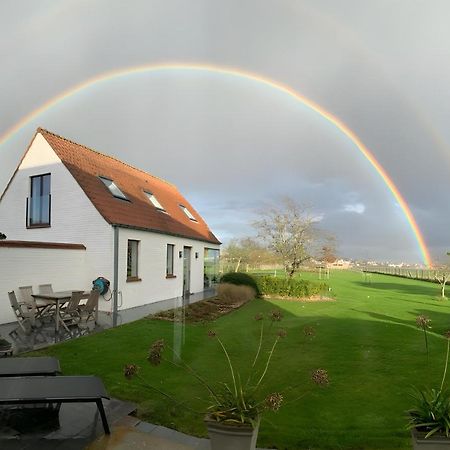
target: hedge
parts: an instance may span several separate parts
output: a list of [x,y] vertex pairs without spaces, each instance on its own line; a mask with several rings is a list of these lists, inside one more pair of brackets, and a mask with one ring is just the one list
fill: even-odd
[[283,277],[264,276],[262,277],[257,277],[257,282],[261,293],[268,295],[274,294],[286,297],[308,297],[320,294],[328,290],[328,286],[324,283],[318,283],[305,280],[291,279]]
[[242,285],[249,286],[254,289],[257,296],[260,297],[261,293],[260,289],[254,277],[246,273],[240,272],[231,272],[224,274],[221,278],[220,283],[227,283],[237,285]]

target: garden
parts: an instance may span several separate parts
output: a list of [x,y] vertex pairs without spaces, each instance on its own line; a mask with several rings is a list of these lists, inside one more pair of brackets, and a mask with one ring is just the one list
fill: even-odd
[[[257,298],[212,320],[191,320],[180,314],[185,320],[166,320],[147,318],[93,335],[51,347],[36,354],[58,356],[65,374],[94,374],[100,376],[112,396],[138,404],[138,414],[142,419],[198,436],[206,436],[206,429],[202,419],[207,405],[208,393],[197,375],[210,383],[225,381],[232,387],[232,376],[226,354],[242,380],[264,374],[260,389],[268,394],[279,393],[283,399],[280,407],[263,413],[258,438],[258,447],[285,449],[374,449],[411,448],[410,434],[406,427],[408,420],[406,412],[412,405],[412,387],[428,385],[438,388],[441,382],[447,342],[443,335],[450,327],[447,301],[440,299],[437,287],[430,283],[381,275],[366,277],[360,272],[334,271],[326,282],[330,288],[326,295],[332,301],[294,301],[272,298]],[[165,357],[155,366],[148,361],[150,347],[161,338],[166,343]],[[318,370],[326,371],[328,383],[318,386],[312,381]],[[416,322],[418,316],[427,317],[426,346],[423,329]],[[132,364],[138,373],[133,377],[124,377],[124,368]],[[316,273],[301,273],[300,280],[318,281]],[[258,351],[262,326],[264,343]],[[252,363],[259,352],[257,362],[252,369]]]

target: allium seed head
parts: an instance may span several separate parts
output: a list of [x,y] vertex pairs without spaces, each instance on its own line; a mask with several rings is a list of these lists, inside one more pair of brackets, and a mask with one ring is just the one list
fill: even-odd
[[286,330],[283,329],[279,329],[277,332],[277,336],[281,338],[282,338],[286,337],[287,333]]
[[254,319],[257,321],[259,321],[263,319],[263,314],[261,313],[259,313],[255,315]]
[[279,321],[281,320],[283,316],[280,310],[272,310],[269,315],[270,319],[273,321]]
[[416,325],[420,328],[424,329],[431,328],[431,319],[428,317],[424,315],[420,315],[416,317]]
[[450,339],[450,330],[447,331],[443,334],[445,338],[446,337],[448,339]]
[[165,340],[162,339],[155,341],[151,346],[149,351],[148,360],[151,364],[156,366],[160,364],[161,362],[162,357],[162,353],[164,349],[164,341]]
[[329,384],[328,374],[326,370],[324,369],[318,369],[312,373],[312,380],[315,384],[323,386]]
[[310,326],[305,326],[303,330],[305,336],[307,336],[311,337],[315,336],[315,330],[314,328]]
[[216,337],[216,332],[212,330],[209,330],[207,334],[209,338],[213,338]]
[[131,379],[138,371],[138,367],[134,364],[129,364],[125,366],[123,371],[124,375],[127,379]]
[[283,395],[279,393],[272,393],[267,396],[264,401],[264,404],[266,408],[272,411],[278,411],[283,401]]

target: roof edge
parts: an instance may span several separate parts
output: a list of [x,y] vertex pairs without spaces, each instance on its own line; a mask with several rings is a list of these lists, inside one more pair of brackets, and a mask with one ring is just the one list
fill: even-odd
[[[138,171],[146,175],[159,180],[177,189],[176,185],[164,179],[149,173],[143,170],[116,158],[104,153],[100,152],[80,143],[73,141],[55,133],[41,127],[38,127],[36,133],[46,133],[51,135],[57,138],[68,142],[74,145],[77,145],[87,150],[120,163],[130,168]],[[50,147],[52,145],[49,143]]]
[[182,238],[191,239],[196,241],[205,242],[217,245],[221,245],[222,244],[216,237],[216,241],[210,240],[206,238],[194,237],[186,235],[168,232],[150,228],[144,227],[133,226],[124,224],[116,223],[110,223],[111,226],[116,227],[130,229],[134,229],[140,231],[144,231],[173,236]]

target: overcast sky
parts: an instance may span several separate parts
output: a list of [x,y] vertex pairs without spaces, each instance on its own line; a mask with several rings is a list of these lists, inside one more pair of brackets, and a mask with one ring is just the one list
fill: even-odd
[[[0,136],[41,105],[79,83],[109,71],[140,65],[172,62],[209,64],[252,72],[292,88],[342,120],[372,152],[404,196],[415,217],[433,257],[441,260],[450,248],[450,126],[450,2],[446,0],[309,0],[269,0],[161,0],[129,1],[100,0],[4,0],[0,2],[0,52],[2,59],[0,78]],[[322,219],[321,227],[337,236],[339,254],[343,257],[415,262],[422,261],[417,241],[398,203],[373,167],[350,140],[322,116],[286,94],[255,81],[203,71],[172,70],[129,75],[92,85],[37,116],[0,146],[0,189],[4,186],[38,126],[118,158],[176,184],[222,241],[254,233],[249,223],[263,206],[286,195],[312,207]]]

